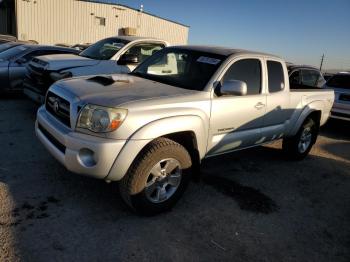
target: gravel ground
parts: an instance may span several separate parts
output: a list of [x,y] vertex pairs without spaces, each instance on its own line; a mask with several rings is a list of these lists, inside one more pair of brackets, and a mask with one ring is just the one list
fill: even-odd
[[177,206],[171,212],[150,218],[137,217],[127,209],[116,192],[115,184],[107,184],[101,181],[75,175],[65,170],[56,160],[52,158],[35,137],[33,128],[36,108],[31,102],[18,98],[0,99],[0,261],[203,261],[350,261],[350,124],[339,121],[330,121],[322,130],[318,141],[308,158],[300,162],[290,162],[283,157],[278,143],[207,160],[203,165],[202,179],[198,182],[193,182]]

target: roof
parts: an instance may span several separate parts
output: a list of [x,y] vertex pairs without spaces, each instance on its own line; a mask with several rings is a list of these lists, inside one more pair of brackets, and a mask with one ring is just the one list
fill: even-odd
[[[114,5],[119,6],[130,9],[136,11],[141,12],[141,11],[139,9],[133,8],[129,6],[121,4],[111,2],[110,0],[99,0],[101,1],[95,0],[77,0],[80,1],[95,3],[100,4]],[[189,28],[190,26],[180,23],[179,22],[168,19],[155,15],[154,14],[143,11],[142,12],[143,13],[144,13],[151,16],[164,20]]]
[[[113,36],[110,38],[116,38],[128,41],[132,42],[131,41],[146,39],[155,40],[161,40],[159,39],[150,37],[134,36]],[[162,39],[161,41],[163,41]]]
[[66,47],[55,46],[47,45],[40,45],[34,44],[36,45],[30,44],[24,44],[22,45],[28,48],[28,49],[37,50],[45,49],[50,50],[60,50],[64,51],[79,52],[78,50],[72,48]]
[[318,70],[318,71],[320,70],[316,67],[308,65],[297,65],[290,63],[287,64],[288,70],[301,69],[309,69]]
[[178,48],[190,50],[199,51],[208,53],[212,53],[221,55],[228,56],[235,54],[253,54],[267,56],[278,58],[280,58],[278,56],[266,53],[253,51],[248,50],[231,48],[227,47],[217,46],[197,45],[182,45],[178,46],[172,46]]

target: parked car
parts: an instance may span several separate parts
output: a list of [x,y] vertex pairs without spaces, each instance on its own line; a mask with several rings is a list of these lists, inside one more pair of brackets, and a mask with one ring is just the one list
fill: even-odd
[[38,111],[35,131],[39,139],[54,157],[71,171],[108,181],[119,181],[121,195],[127,204],[134,210],[142,214],[154,214],[171,208],[183,193],[189,181],[190,174],[201,162],[205,158],[259,145],[279,139],[283,139],[283,149],[292,159],[303,159],[309,152],[317,138],[319,127],[327,121],[334,98],[334,91],[325,89],[293,92],[289,90],[288,72],[284,60],[275,56],[261,53],[232,49],[201,46],[166,47],[138,66],[130,75],[110,75],[74,78],[57,82],[50,87],[46,97],[46,102]]
[[19,41],[15,42],[9,42],[1,44],[0,45],[0,53],[9,49],[20,45],[31,44],[30,42],[24,41]]
[[76,44],[69,47],[82,51],[83,51],[88,48],[91,44],[89,43],[80,43],[82,44]]
[[311,66],[297,65],[289,64],[288,67],[290,86],[291,89],[307,89],[322,88],[322,87],[326,82],[320,70],[316,68]]
[[331,117],[333,118],[350,121],[350,72],[341,72],[336,74],[328,80],[324,87],[325,88],[329,88],[334,90],[335,92],[335,101],[333,107],[331,111]]
[[15,36],[9,35],[4,35],[0,34],[0,43],[15,42],[17,41],[17,38]]
[[0,35],[0,44],[6,43],[19,42],[30,44],[38,44],[38,42],[34,40],[30,40],[26,41],[18,40],[15,36],[9,35]]
[[74,54],[78,52],[77,50],[73,49],[64,48],[51,46],[35,45],[16,45],[16,46],[0,53],[0,81],[1,83],[0,92],[5,92],[22,90],[23,86],[22,86],[25,75],[27,71],[26,66],[31,59],[36,56],[44,55],[49,54]]
[[24,43],[16,42],[9,42],[1,44],[0,45],[0,53],[14,47],[21,45],[25,44]]
[[323,75],[325,80],[327,81],[335,74],[331,73],[324,73]]
[[58,80],[71,77],[90,75],[118,73],[130,73],[137,65],[156,52],[168,45],[166,41],[148,38],[125,36],[118,37],[112,37],[104,39],[90,46],[78,55],[54,55],[44,56],[34,60],[28,65],[28,76],[25,82],[25,93],[28,97],[37,102],[43,103],[46,92],[52,83]]
[[66,47],[68,47],[76,49],[82,51],[89,47],[92,44],[87,43],[83,43],[71,45],[63,43],[57,43],[59,44],[55,44],[55,46]]

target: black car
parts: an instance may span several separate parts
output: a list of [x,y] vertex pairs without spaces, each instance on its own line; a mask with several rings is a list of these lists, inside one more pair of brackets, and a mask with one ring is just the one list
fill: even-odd
[[56,54],[76,54],[80,52],[80,51],[73,49],[53,46],[35,45],[18,45],[8,49],[0,53],[0,92],[18,91],[22,89],[22,84],[25,77],[27,71],[26,67],[29,61],[34,57],[43,55]]
[[288,64],[288,68],[290,87],[292,89],[314,89],[321,88],[326,82],[326,81],[323,76],[319,69],[316,68],[311,66]]

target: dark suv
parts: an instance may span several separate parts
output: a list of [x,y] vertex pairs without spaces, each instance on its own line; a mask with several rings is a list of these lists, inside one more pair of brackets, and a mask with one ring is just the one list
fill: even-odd
[[292,89],[310,89],[321,88],[326,82],[326,81],[323,76],[319,69],[316,68],[311,66],[307,66],[290,64],[289,63],[288,68],[290,87]]

